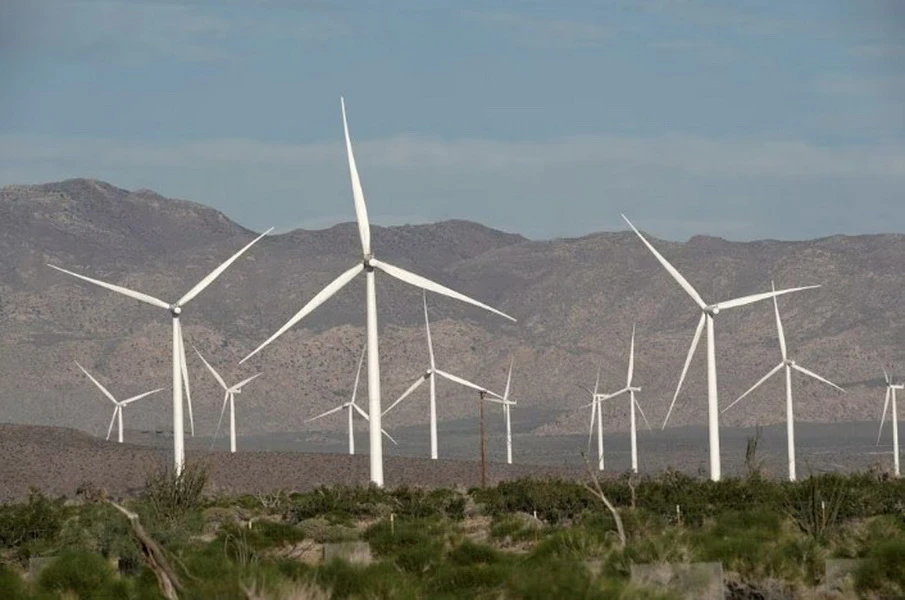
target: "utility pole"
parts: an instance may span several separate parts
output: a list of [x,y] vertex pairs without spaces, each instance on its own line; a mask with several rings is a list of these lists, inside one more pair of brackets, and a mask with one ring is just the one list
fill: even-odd
[[480,447],[481,469],[481,486],[482,488],[486,487],[486,462],[485,445],[484,422],[484,401],[486,392],[482,390],[479,393],[480,415]]

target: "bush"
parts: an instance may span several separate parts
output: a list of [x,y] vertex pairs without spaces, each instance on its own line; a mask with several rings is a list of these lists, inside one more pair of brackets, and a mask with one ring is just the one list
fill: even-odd
[[32,542],[54,540],[60,532],[64,519],[63,499],[52,501],[48,499],[38,490],[33,488],[29,493],[28,499],[25,503],[17,504],[0,505],[0,547],[16,548]]
[[152,472],[147,477],[143,494],[143,499],[148,505],[154,518],[164,523],[173,524],[183,518],[187,513],[200,509],[203,503],[203,494],[209,480],[209,472],[206,466],[200,463],[185,463],[183,470],[179,475],[168,469],[163,468]]
[[112,598],[128,596],[128,589],[123,590],[124,582],[114,581],[115,572],[109,562],[97,554],[74,551],[69,551],[60,555],[41,571],[38,581],[39,588],[48,592],[73,594],[79,598]]
[[905,539],[899,538],[880,543],[870,550],[865,560],[855,574],[855,581],[856,589],[860,592],[873,592],[880,597],[897,598],[905,598]]
[[11,568],[1,563],[0,564],[0,596],[5,600],[27,600],[28,596],[24,582],[19,574]]

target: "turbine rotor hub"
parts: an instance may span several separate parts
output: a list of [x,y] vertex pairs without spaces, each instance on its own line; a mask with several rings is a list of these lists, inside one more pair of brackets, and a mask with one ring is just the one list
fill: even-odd
[[710,305],[712,306],[707,306],[703,311],[711,316],[715,316],[719,313],[720,309],[718,305]]
[[374,267],[371,263],[374,257],[371,253],[363,257],[363,263],[364,267],[367,272],[373,272]]
[[177,317],[181,314],[182,310],[182,308],[178,305],[171,305],[170,310],[171,314],[175,317]]

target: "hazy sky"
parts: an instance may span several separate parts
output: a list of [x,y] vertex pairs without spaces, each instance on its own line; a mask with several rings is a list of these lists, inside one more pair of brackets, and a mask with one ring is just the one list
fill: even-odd
[[248,227],[319,228],[355,218],[342,143],[339,96],[345,95],[370,214],[381,225],[465,218],[539,239],[623,228],[620,211],[656,236],[682,240],[699,232],[740,240],[756,238],[798,239],[840,233],[905,231],[905,4],[892,0],[577,0],[471,2],[434,0],[0,0],[0,185],[92,176],[129,189],[141,187],[208,204]]

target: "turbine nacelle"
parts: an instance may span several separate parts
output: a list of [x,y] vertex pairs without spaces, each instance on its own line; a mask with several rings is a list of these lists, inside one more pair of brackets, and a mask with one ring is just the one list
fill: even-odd
[[362,263],[366,272],[373,272],[375,268],[371,261],[374,260],[373,254],[368,254],[363,257]]
[[796,361],[792,359],[783,359],[783,364],[790,367],[794,367],[796,365]]
[[169,309],[173,317],[179,317],[182,311],[182,307],[177,304],[173,304]]
[[704,308],[703,311],[711,316],[716,316],[720,311],[720,307],[717,305],[709,305]]

